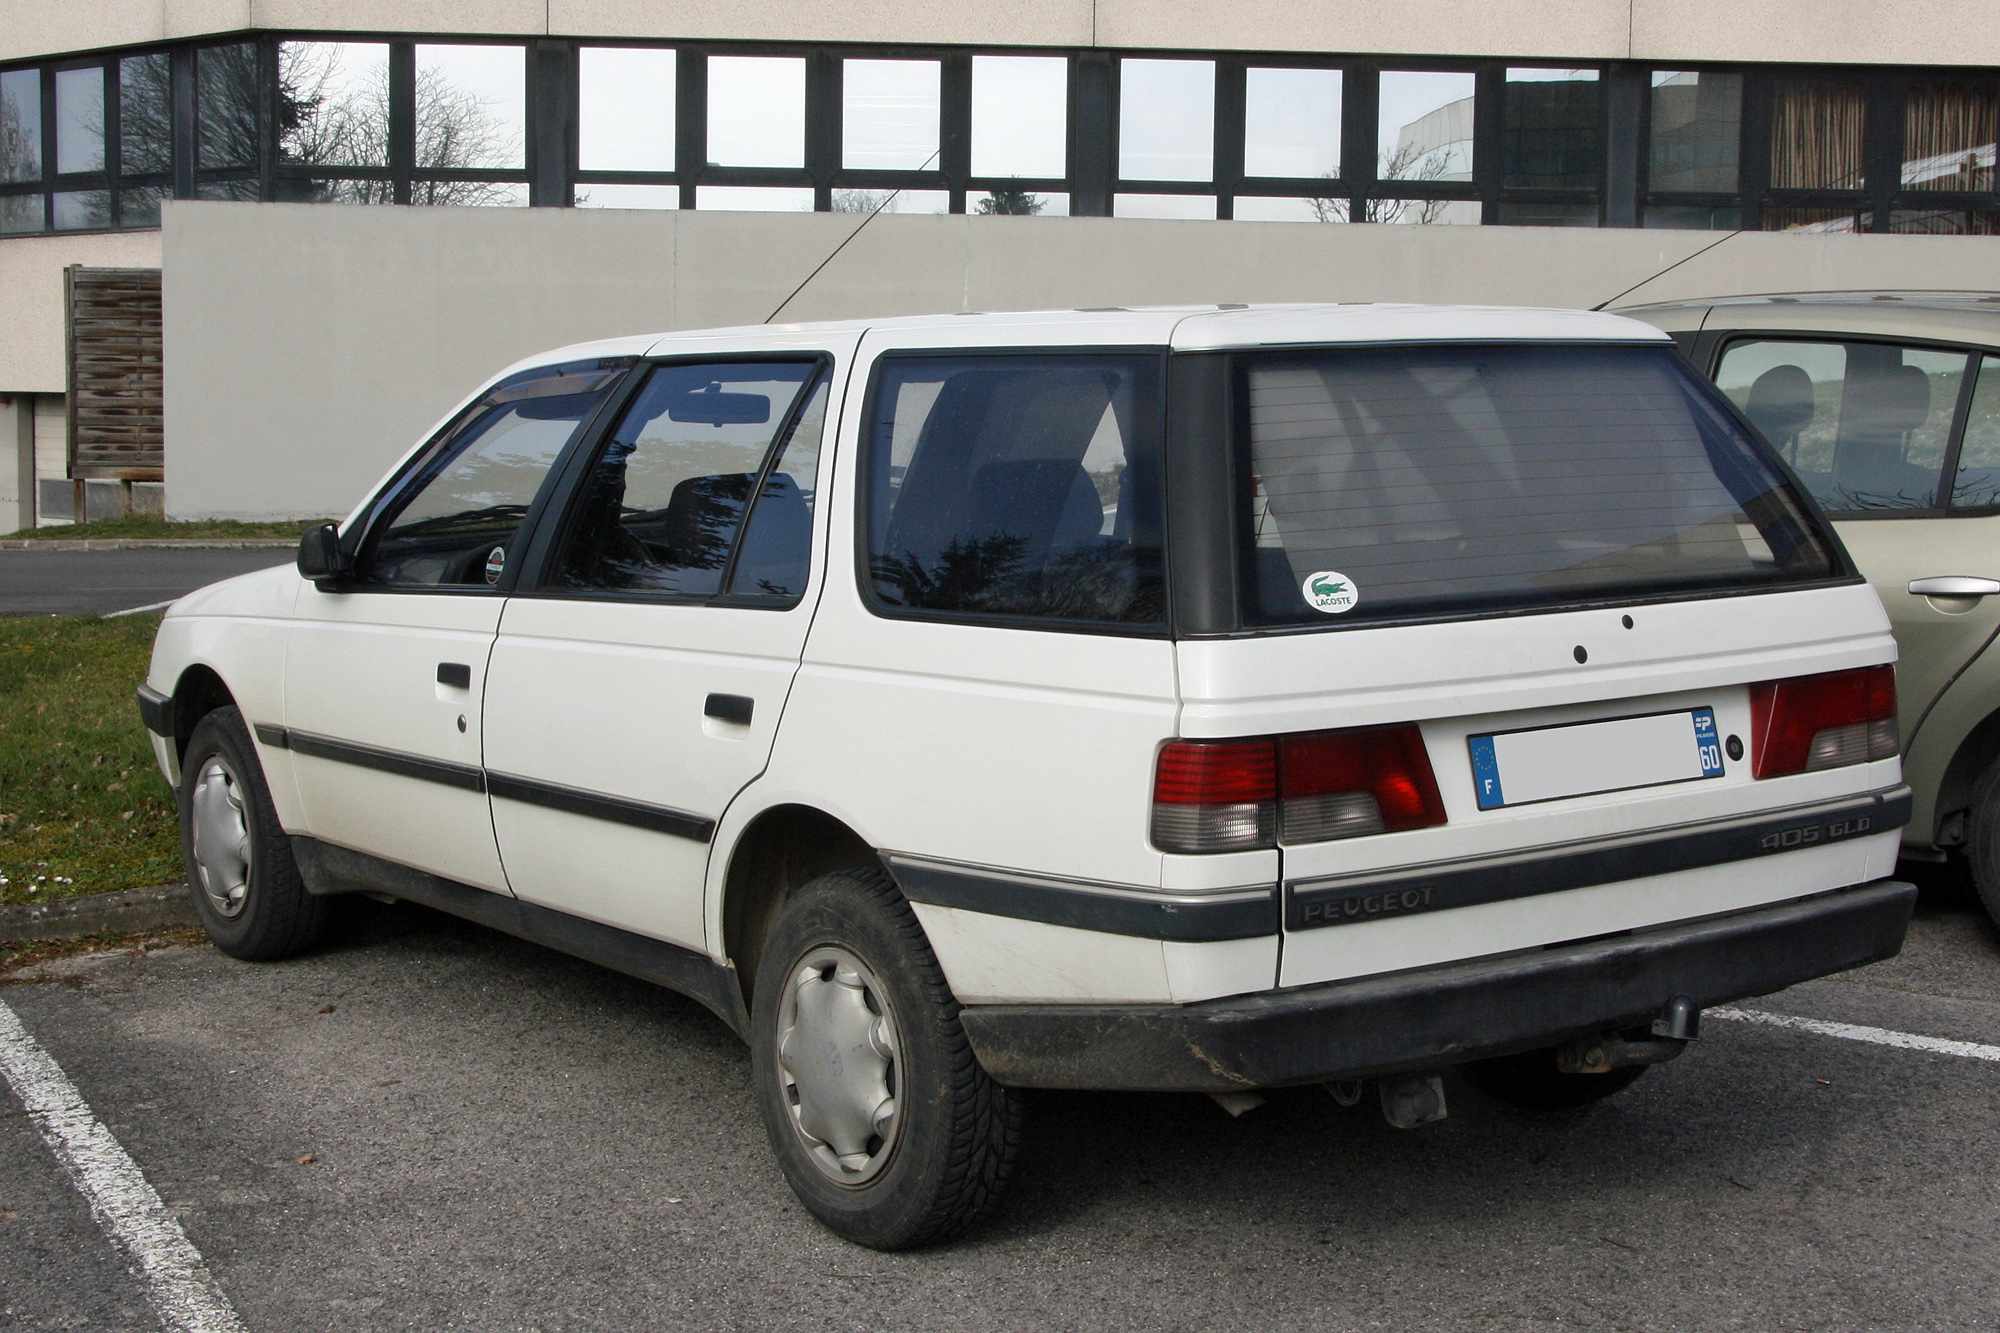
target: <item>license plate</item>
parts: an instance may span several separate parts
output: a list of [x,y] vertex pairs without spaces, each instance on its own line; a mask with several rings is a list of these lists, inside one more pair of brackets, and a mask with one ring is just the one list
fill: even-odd
[[1614,720],[1468,737],[1478,806],[1489,809],[1722,776],[1725,770],[1712,708],[1702,708]]

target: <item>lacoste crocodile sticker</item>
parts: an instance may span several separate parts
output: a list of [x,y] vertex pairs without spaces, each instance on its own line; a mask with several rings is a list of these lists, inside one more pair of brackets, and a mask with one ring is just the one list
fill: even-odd
[[1318,571],[1304,579],[1302,587],[1306,601],[1317,610],[1327,614],[1340,614],[1353,608],[1358,600],[1358,591],[1350,578],[1336,571]]

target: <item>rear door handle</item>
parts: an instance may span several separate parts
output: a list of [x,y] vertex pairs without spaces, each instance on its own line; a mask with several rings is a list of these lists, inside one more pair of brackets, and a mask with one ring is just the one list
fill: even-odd
[[1908,586],[1909,594],[1921,596],[1956,597],[1977,597],[2000,595],[2000,580],[1972,576],[1953,575],[1928,577],[1912,580]]
[[471,669],[469,664],[446,662],[437,665],[436,679],[439,684],[462,689],[469,689],[471,681]]
[[705,716],[746,726],[750,724],[754,709],[754,701],[751,697],[722,693],[709,693],[706,698],[704,710]]

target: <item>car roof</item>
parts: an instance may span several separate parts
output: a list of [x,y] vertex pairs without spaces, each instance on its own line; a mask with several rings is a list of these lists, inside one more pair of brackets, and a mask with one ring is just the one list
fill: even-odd
[[1854,334],[2000,345],[2000,293],[1975,291],[1871,291],[1783,293],[1705,298],[1621,307],[1619,312],[1671,330],[1718,329]]
[[733,345],[748,348],[803,348],[867,334],[876,345],[924,347],[1027,344],[1162,346],[1190,350],[1329,343],[1394,343],[1418,341],[1664,341],[1664,335],[1647,323],[1606,313],[1540,308],[1376,303],[1304,304],[1276,305],[1201,305],[1003,312],[980,312],[686,330],[572,345],[522,360],[506,372],[586,358],[701,352]]

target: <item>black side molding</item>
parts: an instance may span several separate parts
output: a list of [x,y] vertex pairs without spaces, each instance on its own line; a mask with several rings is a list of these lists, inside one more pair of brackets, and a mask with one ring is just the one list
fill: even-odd
[[156,691],[142,683],[136,690],[136,703],[143,723],[150,732],[163,738],[171,740],[176,737],[176,721],[174,699]]
[[490,771],[486,775],[486,789],[493,797],[532,804],[609,822],[619,823],[704,843],[711,841],[716,821],[674,809]]
[[704,716],[742,725],[750,725],[754,710],[754,700],[750,697],[724,693],[708,693],[704,708]]
[[1221,893],[1177,894],[1155,889],[1089,884],[887,854],[883,859],[890,874],[910,901],[1139,938],[1191,942],[1255,938],[1278,933],[1277,886],[1250,886]]
[[253,728],[257,741],[269,748],[282,749],[289,749],[291,744],[289,731],[285,727],[262,723],[254,723]]
[[296,753],[476,792],[486,791],[485,775],[479,768],[446,762],[293,730],[288,733],[290,749]]
[[302,835],[291,835],[289,842],[308,890],[317,895],[375,892],[415,902],[671,989],[703,1004],[741,1038],[748,1033],[749,1021],[734,969],[679,946],[590,921]]

